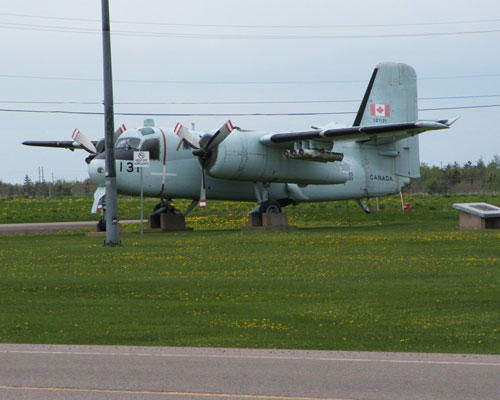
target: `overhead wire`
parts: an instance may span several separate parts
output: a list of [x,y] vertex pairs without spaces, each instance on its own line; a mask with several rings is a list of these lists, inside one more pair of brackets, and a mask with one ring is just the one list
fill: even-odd
[[[226,24],[202,24],[188,23],[147,21],[145,22],[125,20],[112,20],[113,23],[132,25],[145,25],[150,26],[154,25],[163,26],[194,27],[213,28],[244,28],[267,29],[315,29],[336,28],[391,27],[420,26],[447,25],[482,23],[500,22],[500,19],[481,19],[477,20],[440,21],[417,22],[390,24],[353,24],[331,25],[322,25],[318,24],[312,25],[272,25]],[[68,17],[43,16],[39,15],[15,13],[0,13],[1,16],[6,16],[28,18],[53,20],[74,21],[85,22],[102,23],[97,19],[74,18]]]
[[[113,30],[113,34],[122,35],[155,36],[193,38],[283,39],[352,39],[371,38],[414,37],[495,33],[499,33],[500,29],[477,30],[446,32],[401,33],[360,35],[265,35],[192,33]],[[464,20],[458,21],[420,22],[389,24],[358,24],[301,26],[297,25],[270,25],[202,24],[157,22],[151,21],[144,22],[136,21],[112,21],[116,23],[125,23],[129,25],[153,25],[170,26],[228,28],[281,28],[285,29],[308,28],[364,28],[423,26],[482,23],[497,23],[500,19],[485,19],[483,20]],[[341,83],[353,83],[366,82],[366,80],[328,80],[306,81],[203,81],[115,79],[115,82],[128,83],[181,84],[252,85],[326,84]],[[143,105],[178,104],[182,105],[265,104],[296,104],[354,102],[359,100],[305,100],[301,101],[268,101],[208,102],[124,102],[120,104]],[[43,25],[37,24],[6,22],[0,22],[0,28],[12,29],[47,30],[62,32],[85,33],[101,33],[100,29]],[[13,13],[0,13],[1,16],[69,21],[92,22],[97,23],[101,20],[92,19],[60,17]],[[0,78],[14,78],[102,82],[102,79],[88,78],[14,75],[0,74]],[[466,75],[420,78],[420,80],[455,79],[489,77],[496,77],[500,74],[478,74],[474,75]],[[250,113],[237,115],[314,115],[348,113],[353,112],[330,112],[326,113]],[[474,96],[447,96],[432,98],[421,98],[421,100],[453,99],[499,97],[496,95]],[[27,110],[1,109],[0,111],[27,112],[81,113],[77,111],[54,110],[50,111],[38,110]],[[89,102],[8,102],[22,104],[98,104]],[[443,109],[498,107],[498,105],[482,105],[480,106],[448,107]],[[205,113],[195,115],[219,115]],[[436,109],[422,109],[423,112]],[[168,114],[154,114],[158,115],[170,115]],[[135,115],[129,113],[123,115]]]
[[[127,31],[114,29],[111,34],[116,36],[155,37],[197,39],[232,39],[245,40],[249,39],[254,40],[339,40],[365,39],[396,38],[421,37],[446,36],[499,33],[500,29],[493,29],[466,31],[440,32],[408,33],[378,34],[335,35],[267,35],[259,34],[255,35],[241,34],[229,34],[195,33],[164,32],[142,31]],[[31,24],[7,23],[0,22],[0,28],[6,29],[74,33],[94,34],[98,35],[102,34],[101,30],[97,29],[66,27],[60,27]]]
[[[500,29],[463,30],[447,32],[425,32],[379,33],[347,35],[343,34],[339,35],[327,34],[294,35],[254,34],[242,34],[228,33],[218,34],[206,32],[206,28],[256,29],[260,32],[264,29],[284,29],[288,30],[307,29],[329,29],[407,27],[456,25],[471,24],[498,23],[500,19],[485,19],[483,20],[435,21],[402,23],[376,24],[306,25],[256,25],[234,24],[202,24],[171,22],[112,21],[116,24],[157,26],[178,28],[183,27],[204,29],[203,33],[185,33],[177,31],[149,31],[112,29],[111,34],[119,36],[137,36],[202,39],[241,39],[292,40],[359,39],[393,38],[462,35],[496,33],[500,32]],[[91,34],[101,35],[101,30],[98,25],[94,28],[71,26],[49,25],[21,22],[0,21],[0,28],[7,29]],[[61,17],[14,13],[0,13],[0,16],[6,17],[39,19],[43,20],[93,23],[98,24],[100,20],[92,19]]]
[[[114,82],[127,83],[135,83],[166,84],[193,84],[197,85],[202,84],[233,85],[260,85],[275,84],[280,85],[285,84],[317,84],[340,83],[363,83],[368,81],[366,79],[360,80],[334,80],[312,81],[208,81],[174,80],[150,80],[128,79],[113,79]],[[102,83],[102,78],[61,77],[24,75],[0,74],[0,78],[32,79],[49,80],[74,81],[78,81],[97,82]]]
[[[356,114],[358,111],[343,111],[321,112],[300,112],[262,113],[258,112],[250,113],[233,112],[219,113],[169,113],[147,112],[115,112],[113,114],[123,116],[148,116],[185,117],[189,116],[210,117],[245,116],[304,116],[327,115],[339,115]],[[87,115],[103,115],[103,112],[83,111],[53,110],[16,109],[0,108],[0,112],[25,113],[58,114]],[[473,105],[449,107],[425,108],[419,109],[420,112],[446,110],[475,109],[500,107],[500,104],[488,104],[484,105]]]
[[[287,100],[265,101],[159,101],[155,102],[149,101],[145,102],[129,101],[115,101],[114,105],[257,105],[261,104],[265,105],[274,104],[315,104],[338,103],[359,103],[362,99],[339,99],[333,100],[330,99],[326,100]],[[101,105],[103,102],[91,101],[45,101],[9,100],[0,100],[0,104],[45,104],[52,105],[56,104],[69,105]],[[462,99],[489,98],[500,97],[500,94],[490,94],[486,95],[475,95],[453,96],[421,97],[417,100],[439,100]]]
[[[151,80],[129,79],[113,79],[114,82],[127,83],[170,84],[193,84],[198,85],[202,84],[231,85],[275,85],[304,84],[328,84],[351,83],[364,83],[369,82],[365,79],[332,80],[286,81],[216,81],[200,80],[196,81],[192,80]],[[97,82],[102,83],[102,78],[61,77],[50,76],[30,75],[4,74],[0,74],[0,78],[27,79],[50,80],[73,81]],[[419,81],[426,80],[436,80],[459,79],[479,78],[500,77],[500,72],[493,74],[478,74],[460,75],[448,76],[426,77],[418,77]]]

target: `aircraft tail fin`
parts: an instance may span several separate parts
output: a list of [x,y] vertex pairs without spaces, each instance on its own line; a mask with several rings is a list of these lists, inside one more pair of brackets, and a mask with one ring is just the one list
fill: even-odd
[[[408,65],[401,63],[384,62],[378,64],[374,70],[353,125],[358,126],[414,122],[418,120],[417,90],[416,71]],[[420,176],[419,142],[418,135],[386,144],[379,142],[381,146],[397,155],[394,160],[392,167],[394,174],[403,178],[416,178]]]
[[374,70],[369,83],[358,112],[354,121],[353,126],[375,125],[380,124],[408,122],[418,121],[417,92],[416,73],[414,69],[408,65],[402,63],[384,62],[378,64]]

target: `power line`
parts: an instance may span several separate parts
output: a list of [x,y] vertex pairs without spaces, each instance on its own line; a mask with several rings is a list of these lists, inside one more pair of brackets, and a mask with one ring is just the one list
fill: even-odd
[[[251,85],[260,84],[264,85],[269,84],[276,84],[280,85],[285,84],[317,84],[340,83],[354,83],[367,82],[367,80],[334,80],[312,81],[200,81],[178,80],[145,80],[123,79],[114,79],[114,82],[129,83],[171,84],[193,84],[197,85],[202,84],[233,85],[241,84],[242,85]],[[97,82],[102,83],[102,79],[96,78],[61,77],[45,76],[13,75],[11,74],[0,74],[0,78],[30,79],[51,80],[76,81]]]
[[[359,103],[362,99],[338,99],[336,100],[292,100],[270,101],[170,101],[148,102],[114,102],[115,105],[252,105],[287,104],[314,104],[337,103]],[[102,105],[102,102],[90,101],[27,101],[5,100],[0,100],[0,104],[42,104],[53,105],[57,104],[68,105]],[[500,97],[500,94],[493,94],[491,95],[475,95],[453,96],[425,97],[418,98],[418,100],[439,100],[460,99],[491,98]]]
[[464,106],[448,107],[428,108],[419,109],[418,111],[423,111],[421,112],[429,111],[450,110],[468,109],[472,109],[489,108],[500,107],[500,104],[491,104],[487,105],[474,105]]
[[449,96],[429,97],[422,97],[418,99],[420,100],[431,100],[452,99],[466,99],[479,98],[483,98],[500,97],[500,95],[496,95],[495,94],[491,95],[474,95],[454,96]]
[[[396,38],[423,37],[448,36],[499,33],[500,29],[489,29],[487,30],[441,32],[411,33],[377,34],[337,35],[269,35],[259,34],[255,35],[243,34],[228,34],[194,33],[162,32],[113,30],[112,35],[116,36],[155,37],[174,38],[197,39],[213,39],[264,40],[342,40],[365,39]],[[71,33],[100,34],[99,30],[95,29],[68,27],[62,27],[31,24],[9,23],[0,22],[0,28],[6,29],[40,31]]]
[[264,40],[342,40],[365,39],[396,38],[423,37],[446,36],[499,33],[500,29],[491,29],[489,30],[465,31],[443,32],[413,33],[381,34],[345,35],[256,35],[234,34],[196,34],[174,33],[138,32],[118,31],[114,31],[114,35],[123,36],[159,37],[175,38],[198,39],[213,39]]
[[[366,83],[367,79],[339,80],[326,80],[304,81],[202,81],[180,80],[153,80],[119,79],[114,79],[114,82],[127,83],[172,84],[217,85],[277,85],[300,84],[328,84],[351,83]],[[0,74],[0,78],[24,79],[47,80],[74,81],[95,82],[102,83],[102,79],[96,78],[62,77],[29,75]],[[500,73],[495,74],[476,74],[433,77],[419,77],[418,81],[427,80],[467,79],[474,78],[480,78],[499,77]]]
[[101,32],[97,29],[81,28],[69,27],[62,27],[30,24],[10,23],[0,22],[0,28],[6,29],[17,30],[40,31],[52,32],[75,33],[98,34]]
[[[303,112],[281,113],[233,113],[229,112],[223,113],[150,113],[141,113],[119,112],[115,112],[115,115],[128,116],[148,116],[185,117],[190,116],[207,117],[211,117],[215,116],[219,117],[236,116],[303,116],[326,115],[339,115],[356,114],[358,111],[339,111],[337,112]],[[85,115],[103,115],[103,112],[70,111],[64,110],[44,110],[22,109],[5,109],[1,108],[0,112],[25,113],[58,114]],[[446,110],[473,109],[489,108],[500,107],[500,104],[489,104],[487,105],[476,105],[449,107],[429,108],[418,109],[419,112]]]
[[[113,23],[132,25],[148,25],[189,27],[218,28],[248,28],[265,29],[269,28],[298,29],[351,28],[375,27],[394,27],[417,26],[448,25],[499,22],[500,19],[486,19],[482,20],[470,20],[446,21],[432,22],[434,21],[390,24],[353,24],[331,25],[259,25],[237,24],[199,24],[189,23],[167,22],[158,22],[150,21],[144,22],[134,21],[112,20]],[[52,20],[91,22],[100,23],[100,20],[94,19],[75,18],[65,17],[43,16],[30,14],[8,13],[0,13],[0,15],[17,17]]]
[[473,78],[492,77],[496,77],[500,76],[500,74],[479,74],[477,75],[461,75],[453,76],[435,77],[419,78],[419,80],[433,80],[456,79]]

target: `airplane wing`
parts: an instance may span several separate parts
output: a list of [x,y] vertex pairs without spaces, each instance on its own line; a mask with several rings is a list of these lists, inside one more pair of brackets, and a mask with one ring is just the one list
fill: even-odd
[[376,143],[390,143],[428,131],[435,130],[447,129],[459,118],[448,119],[450,120],[408,122],[358,126],[339,128],[315,129],[314,130],[299,132],[291,132],[268,134],[261,137],[260,142],[265,145],[273,146],[288,145],[292,142],[307,140],[314,140],[326,142],[351,141],[359,141],[363,142],[372,141]]
[[[21,144],[29,146],[46,147],[62,148],[66,148],[72,151],[75,149],[82,149],[86,150],[83,146],[79,144],[74,141],[25,141]],[[91,142],[95,145],[93,146],[97,145],[97,141],[93,141]]]

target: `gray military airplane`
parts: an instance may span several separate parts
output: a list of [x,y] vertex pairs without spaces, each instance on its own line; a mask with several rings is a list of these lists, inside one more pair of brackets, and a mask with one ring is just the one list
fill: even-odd
[[[216,199],[258,202],[253,213],[281,212],[282,207],[296,203],[356,199],[366,212],[370,211],[363,199],[396,194],[414,178],[419,178],[419,144],[417,135],[426,131],[448,129],[458,118],[433,121],[418,120],[416,72],[407,64],[386,62],[378,64],[374,70],[352,126],[329,125],[304,131],[276,133],[240,129],[228,121],[218,130],[211,132],[191,132],[179,123],[172,129],[156,127],[153,120],[145,120],[144,127],[127,130],[122,126],[115,134],[115,151],[118,191],[123,194],[140,195],[140,169],[133,166],[133,151],[150,151],[151,164],[144,174],[143,188],[145,196],[161,198],[158,208],[163,211],[169,208],[172,199],[191,199],[192,203],[184,213],[188,213],[199,203],[204,209],[207,199]],[[92,211],[96,211],[105,194],[105,164],[104,141],[91,141],[76,129],[72,141],[47,142],[35,141],[23,142],[27,145],[86,149],[90,154],[87,160],[90,177],[98,186]]]

